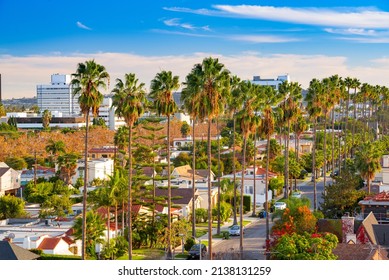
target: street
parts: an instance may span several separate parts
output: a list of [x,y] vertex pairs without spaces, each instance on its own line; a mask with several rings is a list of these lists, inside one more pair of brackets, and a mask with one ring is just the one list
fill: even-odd
[[[264,249],[265,251],[266,225],[266,219],[248,217],[253,221],[250,225],[246,227],[243,242],[243,258],[240,257],[240,236],[231,236],[230,239],[220,241],[214,245],[213,249],[215,254],[214,259],[235,260],[265,260]],[[314,196],[313,183],[304,181],[299,184],[298,188],[302,193],[302,197],[307,197],[311,202],[311,210],[313,210],[314,204]],[[317,181],[316,187],[317,191],[317,208],[323,200],[322,199],[322,195],[324,188],[324,184],[321,177],[321,179]],[[328,177],[325,179],[327,180],[326,184],[332,183],[332,179]],[[270,229],[272,225],[271,217],[270,220]]]

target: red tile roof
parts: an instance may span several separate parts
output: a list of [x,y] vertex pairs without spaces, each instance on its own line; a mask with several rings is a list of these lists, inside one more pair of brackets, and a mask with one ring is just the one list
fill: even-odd
[[48,238],[44,238],[44,239],[40,244],[38,247],[38,249],[46,250],[50,250],[55,249],[55,248],[58,244],[60,242],[61,238],[56,238],[46,237]]

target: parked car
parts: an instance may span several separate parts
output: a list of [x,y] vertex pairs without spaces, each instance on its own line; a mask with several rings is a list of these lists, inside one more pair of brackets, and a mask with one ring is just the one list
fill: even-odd
[[[229,235],[231,235],[231,236],[235,235],[239,236],[240,234],[240,226],[238,225],[234,225],[230,227],[229,230]],[[243,233],[245,232],[245,228],[243,226]]]
[[291,195],[292,198],[301,198],[301,192],[295,191],[297,192],[293,192]]
[[274,208],[276,210],[282,210],[286,209],[286,204],[285,202],[281,202],[277,201],[276,203],[275,201]]
[[188,259],[200,259],[200,246],[201,248],[201,258],[204,258],[206,255],[207,251],[207,247],[203,244],[194,244],[190,249],[188,253],[189,253]]

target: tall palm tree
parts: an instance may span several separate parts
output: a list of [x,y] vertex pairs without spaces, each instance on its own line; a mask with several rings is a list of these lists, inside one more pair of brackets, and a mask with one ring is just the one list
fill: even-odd
[[312,153],[312,178],[314,186],[314,210],[317,210],[317,196],[316,175],[316,164],[315,160],[316,152],[316,136],[317,120],[321,113],[321,108],[320,104],[319,95],[323,89],[323,87],[320,81],[316,79],[310,80],[307,96],[306,94],[305,100],[307,103],[307,110],[310,117],[313,122],[313,130]]
[[243,98],[244,96],[241,90],[241,79],[235,75],[231,77],[230,85],[231,87],[231,93],[228,100],[228,108],[232,117],[233,121],[233,130],[232,134],[233,140],[232,146],[233,156],[233,182],[234,186],[233,217],[233,225],[237,224],[237,213],[236,209],[237,201],[237,194],[236,171],[236,134],[236,116],[237,112],[241,109],[243,102]]
[[275,113],[273,110],[273,106],[277,104],[279,95],[277,96],[273,88],[271,87],[264,87],[265,102],[262,117],[261,124],[259,128],[261,134],[266,138],[267,142],[267,146],[266,151],[267,151],[266,160],[265,183],[265,202],[266,224],[266,259],[270,259],[270,237],[269,214],[269,199],[268,195],[269,189],[269,171],[270,149],[270,136],[274,133],[275,129]]
[[170,149],[170,117],[175,113],[177,109],[177,105],[174,100],[173,96],[173,92],[179,88],[179,76],[173,76],[172,72],[164,70],[156,74],[155,78],[151,82],[151,90],[149,96],[154,102],[154,106],[158,114],[166,116],[167,120],[167,158],[168,164],[167,168],[168,174],[168,222],[167,255],[167,259],[172,259],[171,234],[171,198],[172,200],[171,190]]
[[355,128],[357,120],[357,103],[359,100],[359,95],[357,91],[360,87],[361,86],[361,82],[356,78],[354,78],[353,81],[352,87],[354,88],[353,99],[352,97],[353,103],[353,116],[354,118],[352,128],[352,141],[351,156],[353,159],[354,153],[355,135]]
[[52,118],[52,116],[51,111],[50,111],[47,109],[46,108],[42,114],[42,122],[43,130],[45,130],[49,129],[50,122]]
[[260,120],[257,114],[256,110],[258,107],[257,103],[260,101],[259,90],[259,86],[253,84],[249,81],[243,81],[242,84],[242,91],[244,94],[243,109],[237,114],[237,118],[242,133],[243,139],[243,155],[241,176],[240,195],[240,208],[239,212],[240,216],[240,250],[241,258],[243,255],[243,211],[244,213],[243,204],[244,189],[246,162],[246,157],[247,141],[250,135],[255,132]]
[[208,118],[208,130],[207,135],[208,145],[207,149],[208,157],[208,220],[208,253],[209,259],[212,259],[212,212],[211,181],[211,123],[223,110],[230,91],[230,79],[229,72],[221,62],[216,58],[209,57],[204,59],[201,64],[196,64],[193,68],[198,78],[196,85],[197,91],[199,93],[201,101],[201,106],[202,113]]
[[127,209],[128,239],[129,245],[128,252],[130,261],[132,258],[132,184],[132,177],[133,173],[132,166],[132,139],[133,127],[135,123],[144,112],[146,100],[144,85],[144,83],[139,83],[134,73],[129,73],[125,74],[124,81],[120,79],[116,79],[116,83],[115,87],[112,91],[114,94],[112,98],[112,107],[116,107],[115,112],[119,117],[123,117],[127,125],[129,134],[128,147],[129,160],[128,165],[128,196]]
[[196,65],[186,77],[181,94],[181,99],[183,106],[187,113],[191,116],[192,122],[192,202],[192,236],[195,237],[196,235],[196,225],[195,206],[196,182],[195,184],[196,164],[196,150],[195,127],[196,121],[204,122],[206,116],[202,106],[201,105],[201,93],[202,93],[200,89],[201,85],[201,68]]
[[103,100],[103,94],[99,91],[102,89],[106,89],[109,82],[109,75],[104,66],[98,64],[93,60],[89,60],[84,63],[79,63],[77,68],[76,73],[72,74],[73,80],[72,78],[71,84],[73,88],[73,94],[78,97],[78,101],[81,111],[85,118],[86,128],[85,132],[84,155],[85,168],[84,173],[83,211],[82,230],[83,234],[82,239],[82,259],[86,259],[86,235],[86,214],[88,175],[88,145],[90,114],[96,117],[100,106]]
[[279,91],[280,95],[284,98],[284,102],[282,102],[281,106],[283,109],[283,115],[286,126],[285,132],[286,136],[285,155],[285,183],[284,181],[285,189],[285,198],[288,198],[292,190],[288,183],[289,179],[289,154],[290,132],[291,122],[295,121],[298,111],[298,105],[301,101],[302,97],[302,90],[301,85],[296,82],[292,82],[284,81],[279,87]]

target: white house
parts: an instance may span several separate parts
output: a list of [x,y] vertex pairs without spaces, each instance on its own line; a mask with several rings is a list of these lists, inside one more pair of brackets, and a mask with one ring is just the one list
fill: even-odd
[[5,162],[0,162],[0,197],[1,195],[10,194],[16,194],[17,191],[20,187],[20,182],[21,174],[17,171],[8,166]]
[[[244,195],[248,195],[251,196],[251,201],[254,202],[254,181],[255,179],[256,195],[256,204],[262,204],[266,201],[265,196],[266,198],[265,191],[265,174],[266,170],[261,167],[255,167],[255,171],[253,167],[248,167],[244,174],[244,184],[243,191]],[[236,180],[239,185],[239,190],[241,186],[242,176],[242,171],[236,173]],[[222,177],[222,179],[226,179],[233,180],[233,174],[229,174]],[[272,192],[270,189],[268,192],[268,199],[271,200],[272,198]],[[269,171],[269,179],[277,175]]]
[[[110,178],[108,177],[113,175],[114,160],[107,158],[102,158],[98,159],[88,160],[88,181],[90,182],[97,178],[103,180],[108,179]],[[77,174],[72,177],[72,184],[74,185],[76,182],[78,178],[83,178],[84,174],[85,167],[85,163],[84,160],[79,160],[77,163],[76,173]]]

